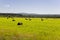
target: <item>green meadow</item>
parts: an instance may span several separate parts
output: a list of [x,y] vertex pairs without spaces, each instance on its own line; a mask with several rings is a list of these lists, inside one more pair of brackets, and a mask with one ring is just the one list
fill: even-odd
[[[31,19],[30,21],[28,17],[27,19],[25,18],[18,17],[10,18],[6,19],[8,18],[6,17],[0,17],[0,40],[60,40],[60,18],[29,18]],[[22,25],[18,25],[18,23],[22,23]],[[14,20],[16,21],[13,21]]]

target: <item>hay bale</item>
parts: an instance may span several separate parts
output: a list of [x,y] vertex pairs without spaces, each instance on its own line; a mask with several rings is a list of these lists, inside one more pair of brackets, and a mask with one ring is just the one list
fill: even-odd
[[41,21],[44,21],[43,17],[42,19],[41,17]]
[[30,21],[31,21],[30,17],[29,20]]
[[14,21],[16,20],[11,20]]
[[26,17],[25,20],[28,20]]
[[19,22],[18,21],[17,25],[23,25],[23,23]]

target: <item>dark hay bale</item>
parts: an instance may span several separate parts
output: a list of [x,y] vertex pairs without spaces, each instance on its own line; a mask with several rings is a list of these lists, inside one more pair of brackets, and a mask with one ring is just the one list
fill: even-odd
[[28,20],[31,21],[31,19]]
[[12,16],[7,16],[10,17]]
[[16,20],[11,20],[14,21]]
[[8,17],[7,18],[8,20]]
[[28,20],[26,17],[25,20]]
[[17,25],[23,25],[23,23],[19,22],[18,21]]
[[41,21],[43,21],[45,20],[41,18]]
[[7,18],[10,18],[10,16],[7,16]]
[[13,17],[11,16],[7,16],[7,19],[12,18],[13,20]]

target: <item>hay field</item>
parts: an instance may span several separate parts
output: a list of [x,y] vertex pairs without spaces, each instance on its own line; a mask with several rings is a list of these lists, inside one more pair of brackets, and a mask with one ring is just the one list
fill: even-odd
[[[27,19],[25,18],[20,18],[14,17],[13,19],[11,18],[4,17],[0,17],[0,40],[60,40],[60,18],[41,18],[43,19],[39,18],[29,18],[31,19],[30,21],[28,17]],[[22,23],[22,25],[18,25],[18,23]],[[13,20],[14,20],[14,21],[13,22]]]

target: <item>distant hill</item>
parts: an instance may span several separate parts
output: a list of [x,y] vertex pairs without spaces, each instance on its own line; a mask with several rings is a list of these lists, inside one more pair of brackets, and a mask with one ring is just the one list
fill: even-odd
[[60,15],[56,15],[56,14],[53,15],[49,14],[51,15],[45,14],[35,14],[31,13],[33,14],[23,13],[0,13],[0,16],[3,17],[9,17],[7,16],[16,17],[31,17],[35,18],[33,17],[39,18],[37,17],[44,18],[60,18]]

